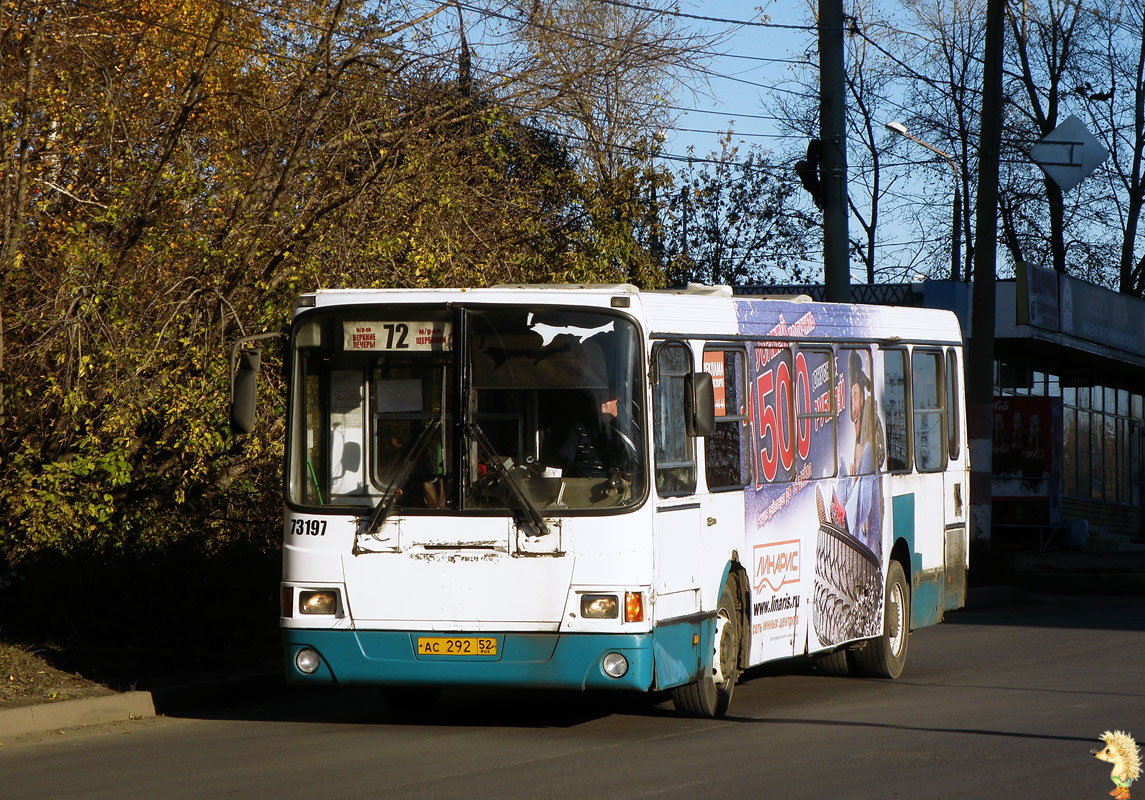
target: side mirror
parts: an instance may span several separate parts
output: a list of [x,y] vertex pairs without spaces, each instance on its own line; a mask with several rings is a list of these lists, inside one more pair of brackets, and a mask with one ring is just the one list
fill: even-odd
[[687,434],[694,437],[707,437],[715,431],[715,408],[712,376],[706,372],[694,372],[684,376],[684,396],[685,426]]
[[250,432],[254,427],[257,386],[257,375],[261,360],[261,350],[250,348],[239,351],[239,366],[232,377],[230,413],[230,423],[232,431],[237,434],[245,434]]

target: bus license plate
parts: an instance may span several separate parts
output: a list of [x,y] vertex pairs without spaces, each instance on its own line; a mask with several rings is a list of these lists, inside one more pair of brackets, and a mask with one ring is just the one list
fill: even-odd
[[419,656],[497,656],[497,640],[492,637],[418,637],[417,644],[417,652]]

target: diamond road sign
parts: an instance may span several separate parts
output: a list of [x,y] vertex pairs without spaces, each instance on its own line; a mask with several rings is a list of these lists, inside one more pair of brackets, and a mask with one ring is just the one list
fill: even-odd
[[1108,151],[1088,130],[1083,123],[1074,116],[1070,116],[1051,132],[1031,147],[1030,156],[1063,191],[1069,191],[1095,170],[1109,155]]

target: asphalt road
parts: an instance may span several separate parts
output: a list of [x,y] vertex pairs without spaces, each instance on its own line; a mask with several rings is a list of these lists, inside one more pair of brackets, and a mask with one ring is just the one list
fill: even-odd
[[296,692],[199,716],[169,717],[24,738],[0,747],[0,797],[25,798],[360,798],[686,798],[1013,798],[1108,798],[1110,767],[1089,756],[1103,730],[1123,728],[1145,740],[1145,597],[1069,599],[949,616],[946,623],[913,634],[907,670],[899,681],[825,677],[794,667],[753,671],[738,687],[729,718],[715,722],[675,718],[669,703],[604,696],[453,691],[419,721],[396,721],[373,691]]

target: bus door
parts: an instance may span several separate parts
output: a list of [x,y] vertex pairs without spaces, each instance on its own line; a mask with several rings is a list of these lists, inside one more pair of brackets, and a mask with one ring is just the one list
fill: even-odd
[[744,489],[750,484],[750,433],[747,404],[746,351],[742,345],[728,344],[708,344],[703,355],[703,370],[712,376],[715,413],[715,423],[713,432],[703,439],[704,480],[707,490],[708,513],[704,520],[706,537],[711,541],[708,550],[714,558],[726,559],[733,550],[737,552],[743,565],[749,564],[750,554],[746,552],[743,531],[745,518]]
[[887,414],[888,470],[905,473],[890,496],[891,538],[903,538],[911,545],[912,627],[932,624],[940,620],[943,603],[944,545],[948,507],[952,507],[953,483],[946,480],[947,455],[944,404],[945,359],[941,349],[917,347],[910,354],[904,349],[884,350],[885,400]]
[[945,555],[944,608],[949,609],[962,607],[965,603],[968,538],[968,476],[966,470],[966,457],[962,446],[961,369],[957,351],[949,347],[946,352],[944,395],[946,447],[948,460],[944,475],[945,515]]
[[[715,418],[714,430],[702,440],[704,481],[707,489],[706,499],[707,511],[704,521],[705,552],[712,561],[725,562],[734,551],[748,574],[749,620],[754,566],[752,546],[745,540],[745,492],[751,481],[751,433],[748,415],[747,352],[742,344],[713,343],[706,346],[703,356],[703,370],[712,376]],[[724,563],[705,563],[705,575],[723,569]]]
[[682,342],[673,341],[657,345],[652,354],[652,396],[656,499],[654,518],[654,565],[655,617],[657,621],[698,613],[701,609],[702,533],[707,512],[705,498],[696,494],[697,474],[694,440],[685,431],[684,377],[692,370],[693,359],[690,348]]

